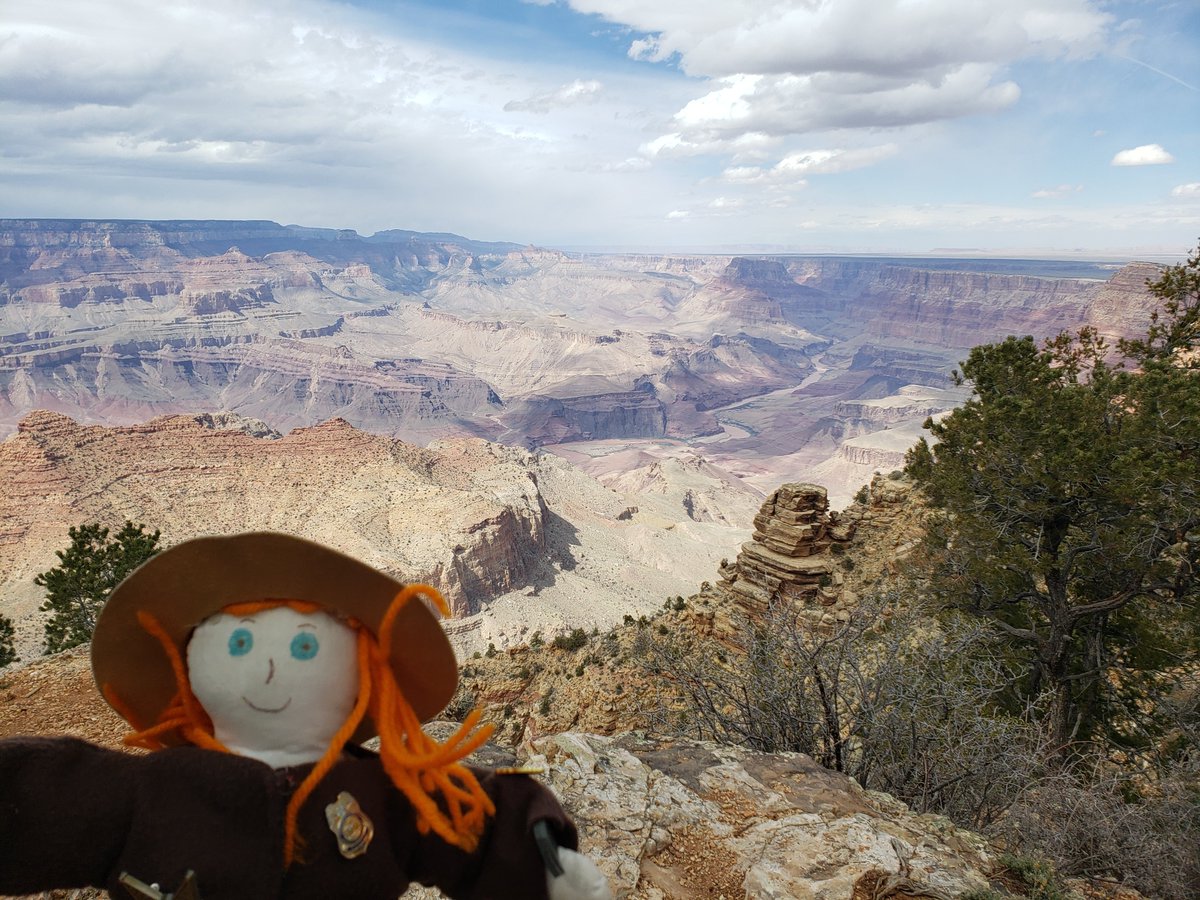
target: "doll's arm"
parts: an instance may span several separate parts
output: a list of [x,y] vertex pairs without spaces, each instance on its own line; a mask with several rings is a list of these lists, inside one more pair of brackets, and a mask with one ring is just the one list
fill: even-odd
[[129,823],[132,792],[130,781],[135,757],[98,747],[73,738],[14,738],[0,741],[0,894],[25,894],[58,887],[103,886],[123,846]]
[[606,879],[592,861],[578,852],[558,846],[545,821],[539,821],[534,825],[533,834],[547,870],[547,887],[550,900],[611,900],[611,893]]
[[[582,874],[592,864],[577,853],[577,833],[573,823],[547,788],[528,776],[499,774],[486,770],[475,770],[480,783],[497,807],[475,853],[468,854],[448,845],[434,834],[423,836],[409,858],[411,876],[427,885],[435,885],[455,900],[480,900],[497,897],[518,897],[534,900],[604,900],[606,893],[559,893],[570,884],[585,888],[597,880]],[[536,838],[535,825],[556,843],[565,874],[552,879]]]
[[547,873],[549,900],[611,900],[612,895],[606,878],[589,858],[577,852],[563,849],[560,853],[563,874],[556,877]]

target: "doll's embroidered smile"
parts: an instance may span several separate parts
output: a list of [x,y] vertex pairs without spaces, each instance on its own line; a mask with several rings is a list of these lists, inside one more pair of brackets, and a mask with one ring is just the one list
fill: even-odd
[[292,700],[291,696],[282,706],[275,708],[265,708],[256,705],[243,695],[241,699],[251,708],[257,711],[265,713],[278,713],[288,708]]

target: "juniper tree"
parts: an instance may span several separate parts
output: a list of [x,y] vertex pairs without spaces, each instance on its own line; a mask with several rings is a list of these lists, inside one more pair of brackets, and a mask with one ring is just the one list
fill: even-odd
[[1101,740],[1129,747],[1146,746],[1155,735],[1154,700],[1164,693],[1168,674],[1195,657],[1197,630],[1197,565],[1200,561],[1200,368],[1196,361],[1197,317],[1200,306],[1200,250],[1183,265],[1171,267],[1149,289],[1163,303],[1145,339],[1119,343],[1120,363],[1093,329],[1058,337],[1039,346],[1028,336],[972,349],[959,378],[972,383],[973,397],[940,422],[925,422],[938,444],[921,441],[909,454],[907,469],[942,513],[930,536],[940,559],[934,583],[945,602],[989,621],[1009,642],[1014,675],[1010,701],[1031,711],[1041,707],[1051,735],[1064,753],[1077,741]]
[[69,528],[70,544],[65,550],[56,551],[60,565],[35,576],[35,583],[46,589],[46,599],[40,610],[52,614],[45,626],[45,648],[48,653],[57,652],[89,641],[98,615],[113,588],[131,571],[158,551],[159,531],[148,533],[143,525],[127,521],[111,540],[109,529],[96,523]]

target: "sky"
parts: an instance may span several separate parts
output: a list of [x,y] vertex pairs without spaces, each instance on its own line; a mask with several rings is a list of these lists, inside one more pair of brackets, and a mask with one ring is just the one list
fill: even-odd
[[0,217],[254,219],[373,232],[398,227],[569,249],[1127,256],[1182,258],[1200,240],[1200,0],[318,0],[4,0],[0,5]]

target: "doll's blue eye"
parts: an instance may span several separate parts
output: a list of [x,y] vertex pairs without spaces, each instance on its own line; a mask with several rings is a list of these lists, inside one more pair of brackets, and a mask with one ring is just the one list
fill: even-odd
[[310,660],[316,656],[319,648],[319,643],[315,635],[301,632],[295,635],[290,646],[291,655],[298,660]]
[[244,655],[250,652],[253,646],[253,636],[250,630],[243,628],[238,628],[232,632],[229,639],[228,646],[230,655],[235,657]]

